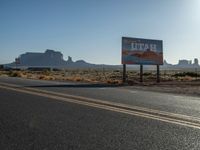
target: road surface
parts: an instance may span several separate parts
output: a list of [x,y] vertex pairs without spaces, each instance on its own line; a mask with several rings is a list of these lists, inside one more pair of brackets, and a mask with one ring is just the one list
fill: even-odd
[[181,149],[186,150],[191,149],[196,150],[200,149],[200,98],[162,93],[139,91],[126,87],[113,87],[105,85],[94,85],[86,84],[54,82],[31,80],[16,78],[0,77],[0,149],[17,149],[21,150],[34,149],[69,149],[73,150],[78,149],[88,150],[101,149],[116,149],[125,150],[142,149],[140,150]]

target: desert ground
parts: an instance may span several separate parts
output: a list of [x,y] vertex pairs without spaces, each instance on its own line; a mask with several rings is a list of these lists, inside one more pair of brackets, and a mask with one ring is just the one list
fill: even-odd
[[195,72],[183,70],[161,70],[160,75],[160,83],[156,83],[156,72],[151,70],[144,71],[143,76],[143,83],[139,83],[139,72],[136,70],[127,70],[127,83],[123,84],[122,81],[122,70],[106,69],[66,69],[62,70],[50,71],[48,70],[38,71],[18,70],[0,71],[0,76],[18,77],[22,78],[42,80],[68,81],[78,82],[95,83],[111,84],[116,85],[143,90],[152,91],[165,92],[183,94],[195,96],[200,96],[200,72]]

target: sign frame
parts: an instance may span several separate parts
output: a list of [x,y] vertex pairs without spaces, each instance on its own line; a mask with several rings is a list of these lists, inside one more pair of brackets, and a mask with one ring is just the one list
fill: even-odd
[[148,39],[140,38],[126,37],[122,37],[121,59],[121,64],[136,65],[163,65],[163,42],[162,40]]
[[163,41],[161,40],[148,39],[140,38],[126,37],[122,37],[122,47],[121,51],[122,55],[121,56],[121,62],[123,66],[123,72],[122,79],[124,84],[126,81],[127,76],[126,75],[126,65],[140,65],[140,82],[143,82],[143,65],[156,65],[157,67],[157,75],[156,73],[157,79],[157,83],[161,82],[160,81],[160,65],[163,65]]

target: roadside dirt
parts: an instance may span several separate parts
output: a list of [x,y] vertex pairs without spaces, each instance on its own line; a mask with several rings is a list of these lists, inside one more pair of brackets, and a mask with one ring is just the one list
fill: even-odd
[[150,91],[163,92],[170,93],[181,94],[193,96],[200,97],[200,81],[189,81],[185,82],[181,81],[172,81],[168,82],[152,83],[133,83],[130,87],[129,85],[125,88],[132,88],[140,90]]

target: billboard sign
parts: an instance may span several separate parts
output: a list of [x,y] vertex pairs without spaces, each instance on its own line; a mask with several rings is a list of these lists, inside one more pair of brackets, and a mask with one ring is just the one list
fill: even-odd
[[131,64],[150,65],[162,65],[163,63],[163,42],[160,40],[143,39],[137,38],[122,37],[122,64]]

